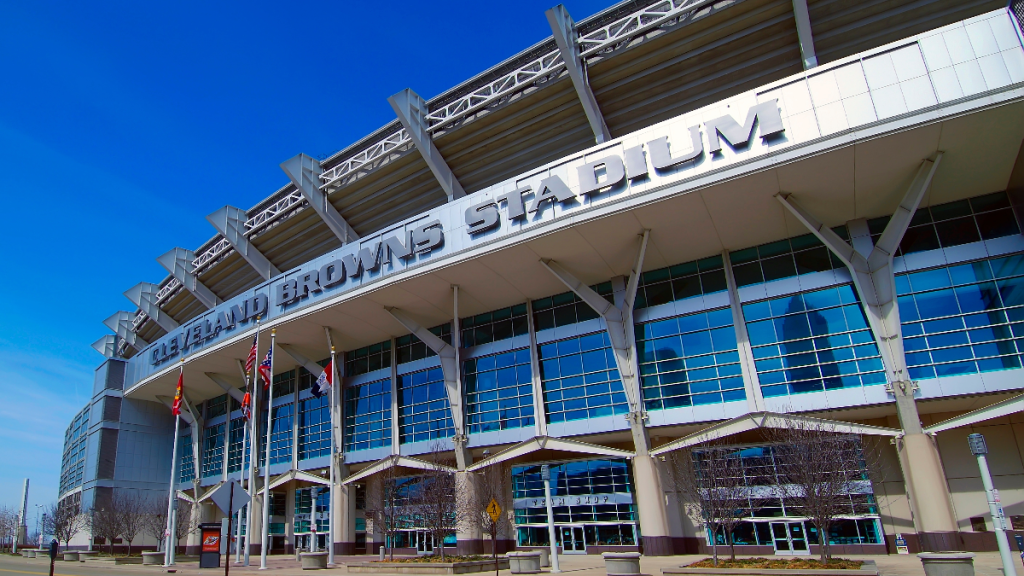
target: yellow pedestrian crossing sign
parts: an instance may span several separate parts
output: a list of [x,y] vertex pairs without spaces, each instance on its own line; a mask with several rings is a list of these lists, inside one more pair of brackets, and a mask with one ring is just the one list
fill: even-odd
[[500,506],[493,497],[486,509],[486,511],[491,518],[493,522],[497,522],[500,517],[502,510]]

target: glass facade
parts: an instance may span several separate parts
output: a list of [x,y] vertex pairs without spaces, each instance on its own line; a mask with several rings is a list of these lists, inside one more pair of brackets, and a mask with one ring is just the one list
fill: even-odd
[[746,400],[731,309],[720,309],[638,324],[635,330],[645,406],[649,411],[695,405]]
[[[584,524],[582,531],[588,545],[634,545],[636,540],[631,468],[626,460],[593,460],[550,464],[552,504],[555,524]],[[517,543],[522,546],[537,546],[548,544],[546,503],[540,465],[512,467],[512,483],[514,502],[514,520],[517,530]],[[561,541],[563,532],[556,529],[556,537]]]
[[863,311],[850,284],[822,289],[742,305],[762,392],[767,397],[886,383],[881,359]]
[[346,353],[345,358],[345,371],[344,375],[350,377],[370,372],[391,366],[391,341],[387,340],[382,342]]
[[243,464],[248,464],[249,460],[248,445],[243,451],[243,443],[246,437],[245,430],[248,423],[245,418],[237,418],[232,420],[230,426],[228,450],[228,473],[238,472]]
[[[396,363],[401,364],[410,362],[433,356],[437,356],[435,352],[426,346],[419,338],[412,334],[406,335],[395,339],[396,353]],[[447,343],[451,345],[451,325],[448,323],[431,328],[430,331]]]
[[399,376],[398,383],[399,405],[399,434],[401,443],[419,442],[454,436],[454,425],[452,421],[449,401],[445,387],[441,368],[437,367]]
[[228,400],[228,394],[223,394],[207,401],[206,410],[206,419],[211,419],[223,415],[227,412]]
[[[738,287],[776,280],[816,272],[827,271],[845,267],[812,233],[805,235],[732,252],[730,256],[734,278]],[[849,236],[845,226],[832,228],[843,240],[848,240]]]
[[203,478],[221,475],[223,471],[224,460],[223,462],[225,445],[224,444],[224,436],[225,426],[224,423],[209,427],[204,430],[204,434],[202,451],[201,472]]
[[76,415],[66,430],[62,459],[59,494],[63,494],[81,485],[83,481],[87,440],[87,432],[89,424],[89,408],[87,407]]
[[539,345],[541,375],[549,423],[628,413],[628,406],[607,333],[601,332]]
[[529,348],[517,350],[465,360],[463,366],[467,427],[469,433],[486,432],[534,425],[531,366]]
[[[998,193],[927,207],[919,207],[911,221],[897,252],[897,256],[929,250],[951,247],[981,240],[987,240],[1020,233],[1006,193]],[[889,220],[888,216],[867,221],[873,240],[877,241]]]
[[299,402],[299,459],[301,460],[329,455],[331,446],[330,432],[331,420],[329,407],[330,403],[330,395],[325,395],[320,398],[312,397],[304,399]]
[[293,521],[294,533],[310,533],[313,527],[312,522],[314,510],[314,492],[315,494],[315,508],[316,530],[319,534],[328,532],[330,519],[329,511],[330,491],[329,487],[317,487],[296,489],[295,494],[294,514]]
[[286,403],[273,408],[271,418],[270,463],[274,464],[291,461],[293,440],[294,404]]
[[[536,300],[532,304],[536,331],[568,325],[598,318],[598,314],[571,291],[556,295]],[[612,298],[612,287],[610,282],[604,282],[590,287],[611,302]]]
[[911,378],[921,379],[1017,368],[1021,365],[1016,339],[1024,336],[1024,262],[1024,256],[1016,255],[898,275],[896,281],[905,352]]
[[707,258],[643,273],[639,283],[634,308],[639,309],[712,293],[722,292],[727,289],[722,256],[715,256]]
[[195,468],[195,461],[192,443],[191,433],[179,436],[178,453],[179,461],[178,482],[181,483],[191,482],[195,477],[196,473]]
[[382,447],[391,445],[391,379],[386,379],[345,388],[345,420],[344,441],[346,451],[356,451]]
[[464,347],[471,347],[492,342],[503,340],[528,333],[527,308],[526,304],[518,305],[466,318],[460,320],[460,344]]

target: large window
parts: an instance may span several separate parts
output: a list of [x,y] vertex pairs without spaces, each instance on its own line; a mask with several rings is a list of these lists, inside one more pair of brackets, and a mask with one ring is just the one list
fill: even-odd
[[331,424],[329,407],[330,403],[330,395],[325,395],[320,398],[312,397],[300,401],[299,442],[299,459],[301,460],[330,455],[331,446],[330,435]]
[[743,310],[762,391],[765,397],[885,383],[885,377],[881,359],[863,311],[851,286],[843,285],[820,290],[776,298],[744,305]]
[[608,337],[605,331],[544,344],[539,347],[542,380],[549,423],[628,413],[628,406]]
[[[734,276],[738,287],[816,272],[820,272],[845,267],[812,233],[733,252],[729,253]],[[833,229],[842,239],[849,239],[845,225]]]
[[530,426],[534,425],[530,359],[529,348],[512,351],[466,360],[463,365],[466,400],[466,413],[468,432],[475,433]]
[[312,532],[312,521],[314,510],[314,499],[315,501],[315,508],[316,528],[318,533],[327,533],[329,529],[329,515],[330,489],[326,487],[316,487],[314,488],[303,488],[295,490],[294,519],[294,534],[307,533]]
[[518,305],[462,319],[460,322],[461,338],[460,344],[464,347],[470,347],[510,338],[528,333],[528,324],[526,314],[527,309],[526,304]]
[[345,442],[347,451],[355,451],[382,447],[391,445],[391,379],[386,379],[345,388]]
[[[963,200],[928,207],[918,207],[901,242],[897,255],[902,256],[911,253],[948,247],[1020,233],[1005,191]],[[877,241],[889,220],[888,216],[867,221],[873,240]]]
[[178,482],[181,483],[189,482],[195,479],[195,462],[192,443],[191,433],[179,436],[179,444],[178,448],[179,460],[179,473]]
[[[395,339],[396,351],[396,363],[400,364],[406,363],[437,355],[436,353],[428,347],[419,338],[412,334],[409,334]],[[430,332],[439,337],[445,342],[451,344],[451,324],[447,323],[429,329]]]
[[[600,317],[593,309],[571,291],[537,300],[532,303],[536,330],[539,331],[594,319]],[[606,282],[591,287],[600,295],[611,302],[613,293],[611,283]]]
[[382,342],[346,353],[345,358],[345,376],[354,376],[377,370],[391,366],[391,344],[390,339]]
[[401,443],[418,442],[453,436],[454,431],[449,402],[443,379],[442,369],[438,367],[399,376],[398,386],[399,400],[399,431]]
[[223,471],[224,443],[224,434],[225,426],[223,423],[218,425],[206,428],[204,431],[202,460],[202,477],[206,478],[213,476],[220,475]]
[[638,288],[634,308],[639,309],[708,294],[725,291],[727,287],[721,256],[715,256],[696,261],[642,273]]
[[1014,339],[1024,337],[1024,261],[1024,255],[1007,257],[899,275],[896,282],[906,357],[912,379],[921,379],[1015,368],[1022,366]]
[[731,310],[727,308],[720,309],[640,324],[636,328],[638,354],[645,406],[649,411],[695,405],[744,400],[745,395]]
[[62,462],[59,493],[62,494],[82,484],[83,480],[86,447],[87,443],[87,432],[89,421],[89,408],[87,407],[78,413],[66,430]]
[[293,438],[294,405],[290,403],[286,403],[273,408],[271,418],[270,463],[273,464],[291,461]]
[[288,395],[295,393],[296,370],[291,370],[273,376],[273,394],[274,398],[279,398]]
[[[248,423],[245,418],[237,418],[231,421],[231,426],[229,434],[228,459],[228,473],[238,472],[243,464],[248,464],[249,461],[248,446],[242,446],[246,439],[246,430]],[[252,443],[250,438],[247,443]]]
[[207,401],[206,415],[206,419],[211,419],[226,414],[228,403],[228,394],[223,394],[223,395],[215,397]]

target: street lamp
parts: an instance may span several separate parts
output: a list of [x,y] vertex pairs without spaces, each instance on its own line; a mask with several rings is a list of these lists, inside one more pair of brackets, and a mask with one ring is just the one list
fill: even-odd
[[36,524],[36,528],[38,536],[39,544],[36,548],[42,548],[42,535],[39,518],[40,509],[45,508],[42,504],[36,504],[35,506],[37,510]]
[[1006,523],[998,492],[994,487],[987,460],[988,449],[983,434],[973,433],[967,436],[971,453],[976,456],[983,484],[986,494],[993,522],[998,547],[1003,566],[1004,576],[1016,576],[1015,569],[1006,533]]
[[551,573],[557,573],[561,572],[559,565],[557,552],[556,535],[554,524],[553,511],[550,483],[551,474],[549,465],[541,465],[541,475],[544,485],[548,526],[550,553],[552,569],[551,567]]

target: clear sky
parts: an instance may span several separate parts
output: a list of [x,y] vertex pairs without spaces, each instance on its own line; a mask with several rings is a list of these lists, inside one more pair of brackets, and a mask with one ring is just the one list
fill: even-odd
[[[141,281],[160,282],[167,274],[154,259],[174,246],[195,249],[215,233],[204,217],[226,203],[247,209],[288,182],[278,164],[302,151],[315,157],[341,149],[395,118],[386,98],[408,86],[428,99],[551,35],[543,12],[558,0],[399,2],[61,2],[0,2],[0,196],[5,243],[0,274],[0,505],[18,503],[23,477],[31,478],[30,508],[56,500],[64,429],[90,396],[94,369],[103,359],[90,345],[108,331],[101,321],[118,310],[135,310],[121,293]],[[573,18],[582,19],[610,5],[612,0],[566,0]]]

